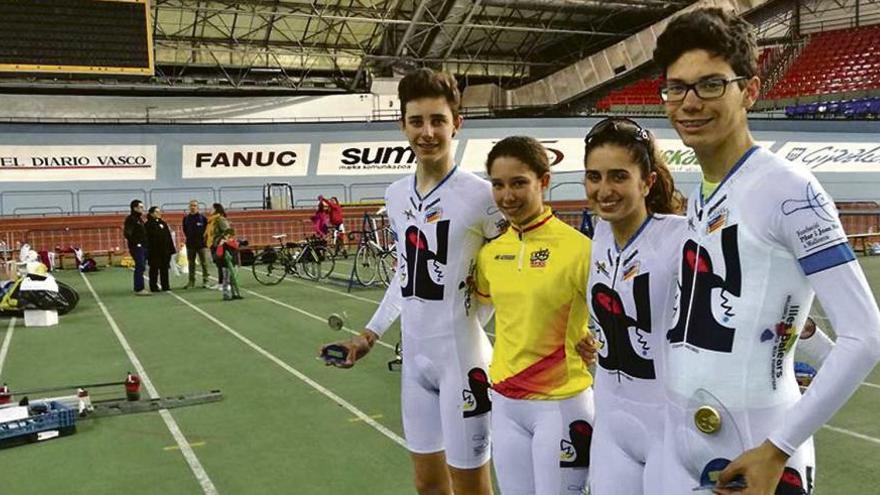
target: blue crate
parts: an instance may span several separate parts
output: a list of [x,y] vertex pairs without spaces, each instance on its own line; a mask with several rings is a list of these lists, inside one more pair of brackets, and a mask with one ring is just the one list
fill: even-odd
[[76,411],[56,401],[50,401],[48,404],[49,410],[47,413],[30,416],[26,418],[0,423],[0,441],[26,435],[37,433],[44,431],[60,429],[75,426],[76,418]]

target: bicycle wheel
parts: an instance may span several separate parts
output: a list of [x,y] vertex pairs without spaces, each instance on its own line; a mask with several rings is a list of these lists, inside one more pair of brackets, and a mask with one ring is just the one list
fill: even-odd
[[322,279],[329,278],[332,274],[335,268],[335,256],[332,255],[329,248],[322,246],[316,246],[314,251],[318,261],[317,268],[317,278]]
[[360,284],[365,286],[369,286],[373,284],[377,277],[379,264],[376,252],[374,248],[367,244],[362,244],[358,249],[355,255],[354,263],[355,265],[354,269],[355,277]]
[[396,272],[396,254],[394,250],[381,252],[378,256],[378,272],[379,278],[384,287],[388,287]]
[[301,254],[297,260],[297,266],[296,270],[299,275],[315,281],[319,280],[321,272],[321,263],[317,256],[314,246],[305,246]]
[[252,265],[252,269],[255,279],[260,283],[264,285],[275,285],[281,282],[285,277],[287,272],[284,261],[283,255],[275,248],[270,247],[265,249],[256,256]]

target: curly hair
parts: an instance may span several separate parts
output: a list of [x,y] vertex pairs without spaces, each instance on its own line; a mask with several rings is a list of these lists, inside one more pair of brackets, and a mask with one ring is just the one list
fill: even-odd
[[719,8],[702,8],[686,12],[674,18],[659,37],[653,55],[654,62],[665,75],[668,68],[686,52],[693,50],[702,49],[716,56],[722,57],[732,68],[737,75],[750,78],[758,74],[757,62],[758,56],[757,43],[754,27],[743,18],[730,11]]

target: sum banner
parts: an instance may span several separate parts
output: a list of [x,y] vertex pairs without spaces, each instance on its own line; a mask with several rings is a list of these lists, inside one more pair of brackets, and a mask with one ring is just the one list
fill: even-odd
[[[366,175],[389,174],[406,174],[415,172],[417,160],[415,154],[406,141],[397,141],[393,142],[334,143],[321,144],[317,171],[317,175]],[[452,141],[452,152],[454,156],[458,142]]]

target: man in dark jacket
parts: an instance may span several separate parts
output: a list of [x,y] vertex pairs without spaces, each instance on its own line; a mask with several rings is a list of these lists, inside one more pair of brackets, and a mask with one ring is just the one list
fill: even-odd
[[143,203],[136,199],[131,201],[130,206],[130,215],[126,217],[124,224],[124,236],[127,242],[129,252],[135,262],[134,281],[134,290],[136,295],[150,295],[150,292],[146,291],[144,281],[144,274],[146,259],[146,232],[143,219],[144,209]]
[[149,261],[150,292],[158,292],[160,288],[159,282],[161,282],[161,291],[170,291],[169,278],[169,270],[171,258],[176,251],[170,230],[166,222],[161,218],[162,214],[161,209],[155,205],[149,208],[149,216],[146,226],[147,245]]
[[202,272],[202,287],[209,287],[208,262],[209,257],[208,249],[205,242],[205,232],[207,224],[207,219],[199,210],[199,204],[197,200],[191,200],[189,204],[189,213],[183,218],[183,230],[185,234],[188,266],[188,271],[189,279],[187,285],[183,288],[187,289],[195,286],[196,268],[195,261],[197,255],[201,264]]

